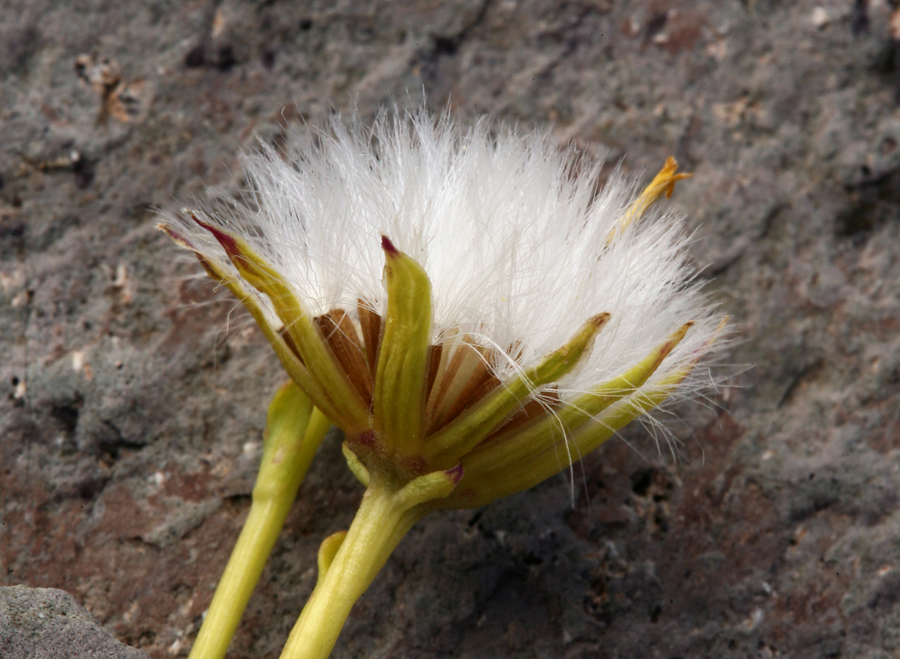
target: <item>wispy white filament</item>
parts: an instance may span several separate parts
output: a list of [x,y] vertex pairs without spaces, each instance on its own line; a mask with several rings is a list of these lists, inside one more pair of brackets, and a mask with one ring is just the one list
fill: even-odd
[[[686,240],[677,215],[653,211],[609,241],[609,236],[636,195],[636,186],[617,174],[598,192],[599,163],[557,149],[543,136],[495,128],[483,120],[465,131],[447,115],[436,121],[423,110],[409,115],[382,115],[371,129],[336,121],[312,134],[296,135],[283,153],[267,148],[245,160],[250,189],[243,205],[218,204],[203,214],[210,221],[247,238],[257,252],[282,273],[313,316],[338,307],[355,313],[358,298],[365,300],[380,314],[384,309],[382,234],[424,266],[433,286],[433,342],[458,329],[498,352],[492,365],[501,380],[565,344],[590,316],[606,311],[612,315],[589,356],[560,386],[567,391],[582,391],[633,366],[682,324],[694,320],[695,326],[650,382],[658,381],[698,351],[706,349],[719,320],[700,291],[685,258]],[[178,224],[200,250],[238,276],[211,235],[186,218],[169,216],[167,222]],[[682,387],[695,387],[689,377]]]

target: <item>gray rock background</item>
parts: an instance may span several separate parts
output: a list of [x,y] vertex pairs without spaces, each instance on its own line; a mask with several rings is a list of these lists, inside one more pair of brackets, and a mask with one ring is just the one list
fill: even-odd
[[147,659],[146,653],[123,645],[114,639],[109,631],[98,625],[84,609],[78,605],[70,594],[60,590],[35,588],[20,586],[0,587],[0,656],[9,659],[23,658],[34,659]]
[[[900,46],[891,36],[892,5],[882,0],[670,0],[326,2],[6,2],[0,6],[0,584],[64,588],[117,638],[158,658],[186,655],[247,510],[268,399],[283,377],[261,334],[156,229],[152,208],[188,201],[208,184],[235,193],[242,183],[238,154],[261,139],[278,142],[287,123],[357,106],[366,118],[388,101],[452,109],[466,121],[483,112],[524,127],[548,127],[556,140],[651,173],[672,153],[695,177],[675,193],[696,237],[693,257],[734,323],[738,340],[721,368],[733,385],[667,422],[681,444],[678,462],[638,425],[585,460],[577,471],[574,508],[565,477],[481,510],[433,517],[414,529],[354,611],[335,651],[335,657],[682,657],[900,657],[900,650]],[[232,657],[275,658],[315,581],[315,554],[321,538],[348,526],[360,493],[333,440],[322,448],[232,646]]]

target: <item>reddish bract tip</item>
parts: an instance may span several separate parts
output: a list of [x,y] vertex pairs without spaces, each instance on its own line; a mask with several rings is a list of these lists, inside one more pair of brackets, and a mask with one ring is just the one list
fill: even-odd
[[461,480],[463,476],[464,470],[462,463],[450,469],[445,471],[445,474],[451,478],[456,485]]
[[604,312],[590,318],[590,320],[598,329],[604,325],[608,322],[610,318],[610,314],[608,312]]
[[167,234],[169,238],[179,245],[191,249],[195,249],[188,239],[168,225],[158,223],[157,228]]
[[395,247],[388,237],[383,235],[382,238],[382,248],[385,252],[387,254],[391,256],[395,256],[399,254],[399,250]]
[[205,222],[192,213],[191,218],[200,226],[210,232],[223,248],[228,256],[232,258],[241,255],[236,239],[212,224]]

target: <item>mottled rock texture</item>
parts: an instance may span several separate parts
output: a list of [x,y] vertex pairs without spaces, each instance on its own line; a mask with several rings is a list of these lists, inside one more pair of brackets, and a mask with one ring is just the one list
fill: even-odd
[[60,590],[14,586],[0,588],[0,655],[5,659],[147,659],[146,653],[123,645],[114,639],[109,632],[95,622],[87,612],[77,604],[70,594]]
[[[574,508],[565,476],[479,511],[433,516],[413,530],[355,610],[336,648],[335,657],[492,658],[897,657],[900,648],[900,48],[889,31],[893,7],[884,0],[668,0],[325,2],[259,1],[29,2],[0,4],[0,583],[65,589],[117,638],[158,658],[186,655],[249,505],[267,401],[284,376],[257,329],[156,229],[152,207],[185,204],[208,184],[237,195],[243,183],[238,155],[261,139],[278,144],[288,124],[356,106],[369,119],[385,102],[453,109],[465,122],[484,112],[527,129],[534,126],[633,172],[656,169],[670,153],[695,175],[672,200],[687,214],[696,264],[734,323],[737,340],[721,368],[731,384],[702,404],[662,417],[677,443],[674,458],[662,436],[635,425],[579,465],[574,474]],[[362,490],[346,470],[336,438],[322,447],[231,648],[234,657],[275,658],[315,581],[315,551],[324,536],[347,527]]]

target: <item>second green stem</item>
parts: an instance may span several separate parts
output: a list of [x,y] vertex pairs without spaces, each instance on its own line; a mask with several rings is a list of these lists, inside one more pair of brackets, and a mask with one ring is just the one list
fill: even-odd
[[[366,473],[357,473],[368,485],[359,508],[348,532],[334,535],[322,543],[319,556],[319,579],[282,652],[281,659],[327,659],[353,605],[369,586],[400,541],[418,520],[430,510],[429,502],[445,497],[453,490],[461,474],[457,469],[426,474],[404,484]],[[365,468],[354,461],[356,472],[364,472]]]

